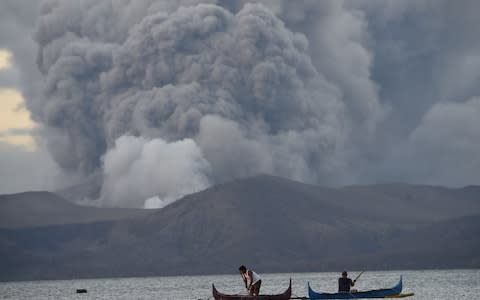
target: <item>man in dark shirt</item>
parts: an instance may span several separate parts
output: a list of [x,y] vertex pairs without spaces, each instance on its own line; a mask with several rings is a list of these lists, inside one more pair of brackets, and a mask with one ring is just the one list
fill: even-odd
[[338,279],[338,291],[341,292],[350,292],[350,287],[354,286],[356,280],[352,281],[351,279],[347,277],[348,275],[346,271],[343,271],[342,273],[342,277]]

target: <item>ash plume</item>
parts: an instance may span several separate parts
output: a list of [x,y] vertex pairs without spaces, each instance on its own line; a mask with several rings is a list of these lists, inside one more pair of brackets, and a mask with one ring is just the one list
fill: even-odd
[[[86,174],[100,171],[104,176],[101,198],[104,205],[142,206],[144,200],[156,197],[171,199],[217,182],[263,173],[275,174],[307,182],[332,182],[347,175],[347,166],[354,150],[347,143],[352,131],[346,107],[339,87],[326,79],[313,64],[309,52],[309,44],[304,34],[292,31],[268,8],[260,4],[246,4],[235,14],[217,5],[203,4],[173,7],[172,3],[163,6],[148,2],[130,2],[125,6],[109,1],[65,2],[50,1],[44,3],[35,38],[39,45],[38,65],[45,79],[44,95],[35,116],[51,131],[50,148],[61,167]],[[131,29],[117,25],[130,23]],[[191,150],[177,151],[181,145]]]
[[[446,162],[438,148],[445,136],[433,134],[439,128],[468,138],[476,135],[469,132],[470,125],[458,126],[442,122],[438,116],[453,111],[457,120],[472,118],[466,109],[477,106],[478,86],[475,82],[478,44],[473,38],[478,18],[468,12],[476,11],[477,3],[468,0],[453,8],[447,1],[273,1],[251,2],[121,0],[115,1],[71,1],[50,0],[42,2],[34,38],[38,46],[37,65],[42,77],[41,96],[28,96],[27,105],[35,121],[42,124],[42,133],[57,164],[66,172],[89,178],[100,173],[102,185],[97,201],[101,206],[156,207],[165,205],[185,194],[228,180],[264,173],[277,175],[305,182],[331,185],[393,181],[446,184],[475,181],[480,175],[477,171],[459,172],[446,177],[451,165],[464,158],[457,154]],[[480,150],[477,144],[471,143],[461,149],[471,157]],[[458,17],[446,20],[442,17],[448,12]],[[424,70],[436,70],[435,75],[426,74]],[[428,149],[436,155],[425,153],[419,149]],[[443,43],[443,39],[459,43]]]

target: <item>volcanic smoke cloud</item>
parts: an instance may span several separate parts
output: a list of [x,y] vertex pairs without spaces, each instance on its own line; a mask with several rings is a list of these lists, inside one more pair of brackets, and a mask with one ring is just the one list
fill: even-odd
[[[373,67],[372,36],[381,37],[384,33],[379,30],[368,31],[370,16],[376,29],[385,27],[383,23],[401,17],[387,13],[391,5],[372,5],[359,1],[348,5],[341,1],[267,1],[261,4],[242,1],[227,4],[205,3],[198,4],[194,1],[107,0],[65,1],[43,1],[34,38],[39,47],[37,62],[43,77],[42,96],[28,99],[28,106],[34,119],[44,125],[44,133],[54,159],[65,171],[86,176],[101,174],[102,186],[98,204],[106,206],[145,207],[161,207],[184,195],[224,181],[262,173],[268,173],[306,182],[326,184],[354,183],[375,173],[369,169],[373,158],[382,166],[378,153],[391,151],[376,142],[379,138],[388,142],[385,132],[378,133],[380,127],[390,129],[384,122],[392,104],[381,104],[378,85],[371,79],[385,70]],[[424,143],[416,138],[429,133],[420,129],[410,137],[401,154],[394,152],[393,157],[407,159],[420,154],[410,152],[409,144]],[[429,115],[434,123],[442,112],[440,107]],[[407,11],[413,2],[406,2],[398,11]],[[387,43],[379,43],[379,49],[388,48]],[[389,169],[388,163],[378,169]]]
[[350,119],[338,87],[325,79],[313,65],[308,52],[309,45],[305,36],[291,31],[267,8],[259,4],[247,4],[235,14],[219,6],[206,4],[175,7],[174,2],[158,4],[116,1],[58,2],[45,2],[35,38],[40,45],[38,65],[45,78],[45,96],[39,101],[35,116],[51,129],[50,146],[56,160],[62,167],[87,174],[101,170],[103,176],[102,205],[141,206],[146,199],[174,199],[217,182],[262,173],[270,173],[310,182],[343,176],[351,156],[345,144],[353,130],[345,120]]

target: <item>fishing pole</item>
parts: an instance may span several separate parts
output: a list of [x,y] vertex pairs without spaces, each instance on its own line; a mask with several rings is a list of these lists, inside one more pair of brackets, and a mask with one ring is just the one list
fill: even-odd
[[358,279],[365,271],[362,271],[354,280],[355,283]]

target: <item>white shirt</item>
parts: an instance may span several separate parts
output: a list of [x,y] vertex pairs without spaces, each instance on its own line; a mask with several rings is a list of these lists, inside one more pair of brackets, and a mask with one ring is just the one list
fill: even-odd
[[247,280],[249,285],[253,285],[254,284],[260,280],[261,280],[261,277],[255,272],[253,270],[247,270],[247,275],[249,271],[253,272],[252,273],[252,278],[249,278],[249,276],[247,276]]

